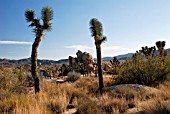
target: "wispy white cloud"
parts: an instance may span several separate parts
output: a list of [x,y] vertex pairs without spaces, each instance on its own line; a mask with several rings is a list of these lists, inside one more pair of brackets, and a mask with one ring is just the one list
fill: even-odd
[[[95,49],[94,45],[92,48],[92,46],[82,45],[73,45],[69,46],[65,46],[65,48],[73,49],[77,49],[82,50],[80,49],[87,50],[94,50]],[[105,50],[128,50],[126,48],[119,46],[102,46],[102,49]]]
[[91,47],[86,45],[73,45],[69,46],[65,46],[65,48],[71,49],[84,50],[93,50],[94,48],[95,47]]
[[19,41],[0,41],[0,45],[3,45],[1,44],[6,45],[12,44],[11,45],[13,44],[22,45],[28,44],[32,44],[32,42]]

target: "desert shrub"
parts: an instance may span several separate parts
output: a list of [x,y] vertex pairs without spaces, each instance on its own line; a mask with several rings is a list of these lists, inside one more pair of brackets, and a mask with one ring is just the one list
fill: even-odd
[[150,102],[149,102],[146,104],[142,106],[143,114],[170,114],[170,101],[162,101],[155,99],[154,101]]
[[64,112],[65,111],[67,106],[69,102],[65,92],[63,92],[61,93],[56,96],[50,97],[49,100],[46,101],[47,106],[49,110],[56,114],[60,114]]
[[166,99],[170,100],[170,92],[169,94],[170,87],[170,81],[166,81],[168,82],[165,82],[161,84],[159,84],[158,89],[164,92],[163,96],[162,94],[163,99],[164,99],[168,100]]
[[136,97],[140,96],[141,92],[133,89],[129,87],[123,86],[125,87],[121,86],[123,87],[116,88],[115,91],[114,96],[121,97],[123,97],[127,99],[127,100],[134,99]]
[[[46,101],[45,103],[46,100],[42,95],[40,92],[39,98],[38,100],[37,96],[32,96],[25,94],[19,94],[14,96],[13,98],[16,103],[16,107],[14,108],[13,113],[18,114],[50,114],[52,111],[49,110],[46,105]],[[40,99],[44,98],[43,99],[43,100]]]
[[11,100],[4,100],[6,101],[1,102],[3,101],[0,101],[0,113],[9,113],[13,111],[15,107],[15,102]]
[[128,103],[125,98],[118,98],[111,96],[113,95],[106,94],[104,94],[95,100],[97,100],[97,103],[104,113],[105,112],[106,112],[110,114],[111,113],[121,113],[125,112],[128,108]]
[[[35,95],[34,94],[34,88],[28,86],[27,82],[31,81],[33,79],[28,78],[29,72],[25,71],[23,68],[21,73],[19,68],[18,70],[16,67],[12,68],[13,67],[8,68],[4,67],[0,72],[0,113],[7,113],[28,114],[46,114],[57,113],[61,114],[62,113],[66,110],[67,106],[72,98],[78,96],[83,96],[83,92],[76,89],[68,83],[60,84],[53,83],[46,81],[41,80],[40,86],[41,90],[39,94]],[[18,76],[21,76],[20,74],[22,74],[22,78],[19,79]]]
[[61,84],[51,83],[46,81],[42,81],[41,86],[41,94],[45,93],[45,95],[43,95],[40,97],[42,102],[44,102],[41,104],[44,104],[45,101],[45,103],[48,108],[48,110],[52,111],[54,113],[60,113],[58,114],[64,113],[62,112],[66,111],[66,109],[69,103],[72,104],[76,105],[78,104],[74,103],[75,98],[80,98],[84,97],[86,93],[82,90],[78,89],[75,88],[72,83],[67,83],[67,82],[63,84]]
[[69,72],[68,75],[67,81],[74,82],[80,78],[81,74],[76,72]]
[[143,57],[141,56],[143,55],[137,55],[137,56],[133,58],[127,59],[125,63],[123,64],[119,74],[119,76],[116,80],[117,84],[126,84],[131,83],[138,84],[142,84],[151,86],[158,85],[158,84],[163,82],[168,79],[170,72],[170,58],[169,56],[163,57],[159,56],[151,57],[147,59]]
[[16,101],[12,98],[11,93],[7,92],[2,90],[0,96],[0,113],[9,113],[13,111],[15,107],[16,103]]
[[83,93],[88,93],[88,94],[92,93],[96,94],[96,90],[98,89],[98,82],[97,78],[89,77],[91,78],[87,77],[84,77],[80,79],[74,83],[74,87],[81,89],[85,92]]
[[81,114],[98,114],[102,113],[102,112],[101,108],[96,104],[98,103],[93,100],[89,98],[83,97],[79,99],[78,100],[78,112]]
[[70,69],[68,65],[64,64],[62,64],[62,66],[58,69],[62,72],[58,75],[61,76],[65,76],[69,73]]
[[15,99],[16,103],[16,108],[14,109],[15,113],[24,114],[51,114],[55,113],[56,114],[60,114],[64,113],[69,102],[69,99],[66,92],[63,88],[66,86],[64,84],[62,87],[62,85],[49,82],[45,81],[42,81],[40,87],[41,85],[41,92],[40,90],[39,94],[34,95],[34,93],[30,94],[25,94],[17,95]]
[[24,69],[22,69],[22,71],[16,67],[5,67],[1,70],[0,71],[0,89],[5,90],[10,92],[21,93],[26,93],[27,91],[26,87],[27,87],[29,82],[31,82],[25,77],[27,77],[28,71],[27,71]]

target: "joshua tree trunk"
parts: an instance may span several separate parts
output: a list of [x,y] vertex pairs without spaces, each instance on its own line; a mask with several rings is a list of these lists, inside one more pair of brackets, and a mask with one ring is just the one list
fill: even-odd
[[165,54],[164,53],[164,48],[160,47],[162,48],[159,48],[160,54],[161,55]]
[[104,87],[103,80],[102,67],[101,53],[101,46],[100,45],[96,43],[96,47],[97,57],[97,62],[98,70],[99,84],[99,90],[102,94],[102,88]]
[[40,91],[39,84],[39,79],[37,75],[37,59],[38,51],[38,47],[43,37],[43,32],[41,29],[37,34],[34,42],[32,46],[31,62],[32,66],[31,67],[32,76],[34,80],[34,82],[35,94]]

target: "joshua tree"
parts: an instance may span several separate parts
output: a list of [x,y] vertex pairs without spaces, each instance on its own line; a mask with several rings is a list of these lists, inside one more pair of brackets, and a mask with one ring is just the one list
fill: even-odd
[[154,46],[152,47],[151,48],[150,46],[149,51],[152,56],[153,57],[156,50],[156,47]]
[[115,57],[114,56],[112,61],[111,59],[110,62],[114,68],[116,75],[118,72],[117,71],[117,67],[119,67],[120,63],[118,59]]
[[144,46],[146,47],[140,47],[143,49],[139,51],[141,52],[147,57],[152,56],[153,58],[154,54],[155,50],[156,52],[156,47],[155,46],[148,48],[148,46]]
[[102,67],[101,52],[101,45],[105,40],[106,42],[106,38],[107,37],[103,36],[102,32],[103,32],[102,28],[102,24],[95,18],[94,18],[90,20],[90,29],[92,34],[90,35],[93,37],[94,37],[96,49],[97,57],[98,74],[99,80],[99,90],[101,94],[102,92],[102,88],[104,87],[103,80],[102,68],[101,65]]
[[157,47],[160,52],[160,55],[163,55],[164,53],[164,49],[166,42],[164,41],[157,41],[156,44]]
[[44,7],[41,12],[42,17],[41,17],[43,24],[39,23],[41,22],[40,19],[36,18],[35,17],[34,11],[30,9],[27,9],[25,13],[26,21],[31,23],[30,24],[29,27],[33,27],[33,31],[35,34],[35,40],[33,44],[32,45],[31,61],[32,67],[31,65],[31,70],[32,76],[34,80],[34,84],[35,92],[36,93],[40,91],[39,84],[39,79],[37,75],[37,59],[38,51],[38,47],[42,39],[44,34],[44,30],[48,30],[47,31],[51,30],[51,22],[50,22],[53,18],[53,12],[51,8],[49,7]]

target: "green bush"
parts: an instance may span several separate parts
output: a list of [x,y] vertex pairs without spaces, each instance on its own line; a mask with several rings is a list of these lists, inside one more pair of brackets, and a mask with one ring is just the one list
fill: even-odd
[[170,72],[170,56],[163,57],[158,55],[153,57],[149,57],[148,59],[144,58],[143,56],[139,54],[133,58],[127,59],[124,64],[123,64],[119,74],[119,76],[116,80],[117,84],[142,84],[152,86],[154,86],[158,84],[163,82],[168,79]]
[[76,72],[69,72],[68,75],[67,81],[74,82],[80,78],[81,74]]

